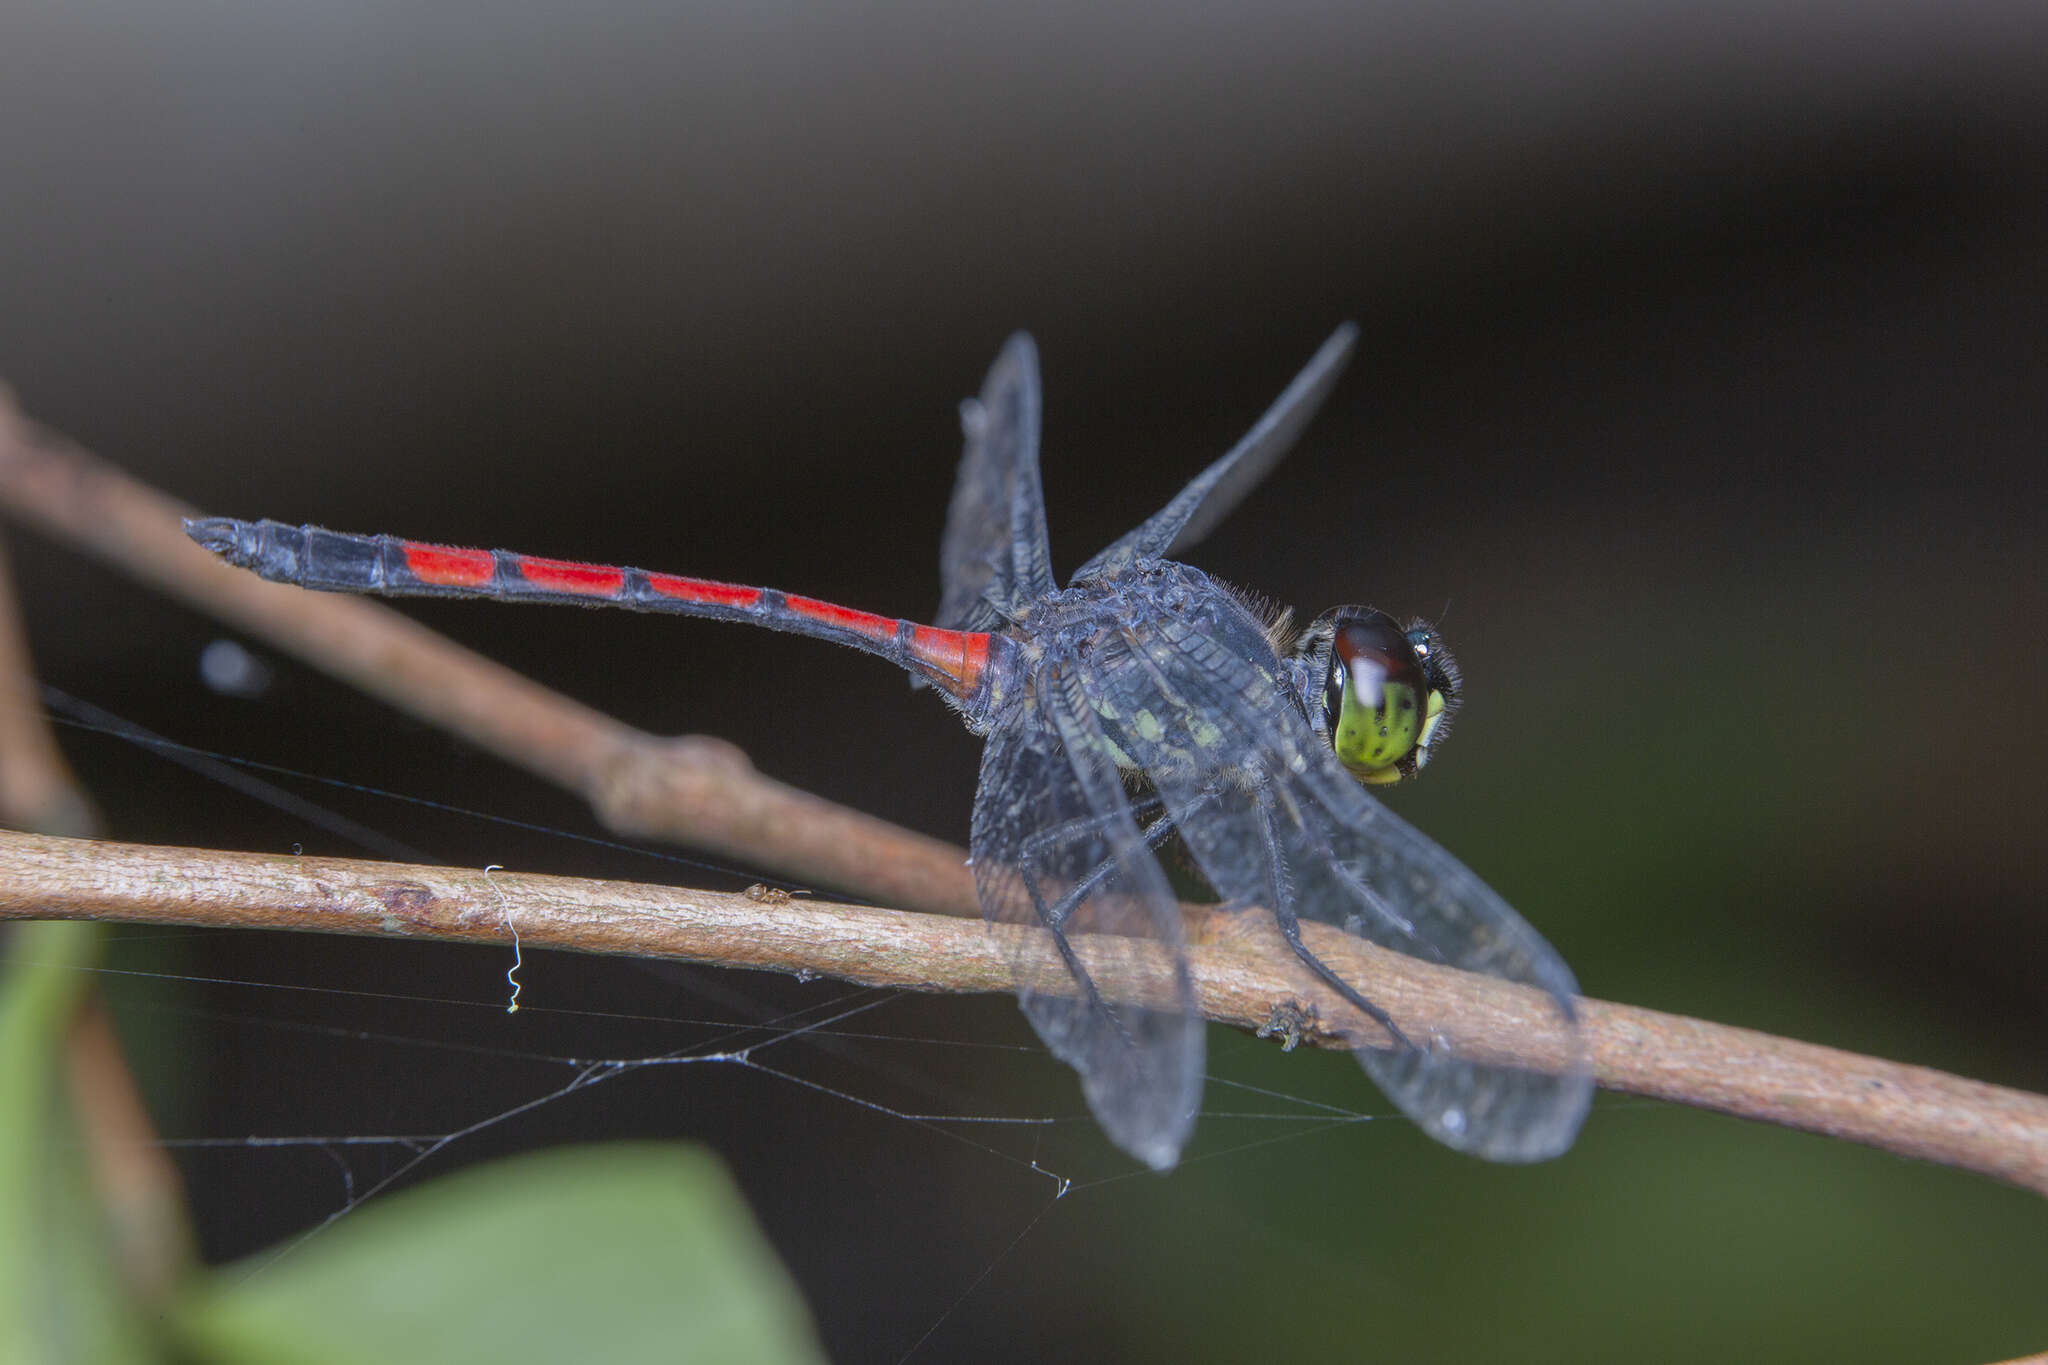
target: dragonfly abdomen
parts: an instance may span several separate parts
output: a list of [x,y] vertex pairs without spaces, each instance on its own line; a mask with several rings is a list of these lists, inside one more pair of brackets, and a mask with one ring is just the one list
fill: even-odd
[[253,571],[266,580],[315,590],[388,596],[452,597],[617,608],[742,622],[852,646],[883,657],[927,679],[958,700],[969,701],[983,678],[990,649],[989,635],[940,629],[775,590],[623,567],[554,559],[506,551],[445,546],[387,535],[361,535],[265,520],[194,518],[184,522],[188,536],[229,563]]

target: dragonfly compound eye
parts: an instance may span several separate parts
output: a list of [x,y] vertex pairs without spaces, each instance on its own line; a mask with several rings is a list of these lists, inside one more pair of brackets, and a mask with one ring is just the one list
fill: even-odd
[[1326,728],[1336,757],[1355,778],[1368,784],[1389,784],[1410,776],[1422,765],[1455,693],[1454,675],[1433,631],[1419,626],[1407,631],[1383,612],[1360,610],[1335,622],[1325,688]]

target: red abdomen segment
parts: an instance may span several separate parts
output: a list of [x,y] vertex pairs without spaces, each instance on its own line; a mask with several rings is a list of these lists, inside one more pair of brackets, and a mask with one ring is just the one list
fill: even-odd
[[974,697],[986,670],[991,636],[938,629],[773,590],[627,568],[541,558],[506,551],[458,548],[396,538],[338,533],[316,527],[223,518],[191,518],[183,524],[190,538],[228,562],[272,581],[318,590],[391,596],[464,597],[621,608],[737,621],[847,644],[892,660],[963,702]]

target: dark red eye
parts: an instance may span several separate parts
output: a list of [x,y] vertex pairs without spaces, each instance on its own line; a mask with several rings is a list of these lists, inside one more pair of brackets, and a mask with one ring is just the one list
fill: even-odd
[[1428,691],[1412,642],[1394,619],[1381,612],[1367,610],[1336,622],[1330,664],[1326,677],[1325,707],[1332,726],[1342,713],[1346,686],[1353,687],[1360,703],[1375,710],[1382,707],[1391,687],[1396,694],[1420,698]]

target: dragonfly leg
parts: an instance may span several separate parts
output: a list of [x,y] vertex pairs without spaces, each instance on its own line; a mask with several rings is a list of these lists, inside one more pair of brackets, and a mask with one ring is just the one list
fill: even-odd
[[[1076,908],[1114,873],[1117,864],[1113,857],[1101,859],[1087,875],[1073,885],[1049,908],[1036,893],[1035,873],[1043,850],[1076,836],[1094,833],[1109,822],[1106,817],[1092,815],[1076,818],[1035,833],[1023,841],[1020,850],[1020,869],[1025,875],[1025,884],[1033,889],[1033,902],[1047,928],[1059,931]],[[1158,797],[1148,797],[1134,805],[1132,814],[1141,818],[1150,817],[1141,830],[1141,838],[1147,850],[1156,850],[1175,829],[1173,822],[1165,815]]]
[[[1114,858],[1105,858],[1048,910],[1041,907],[1042,913],[1053,916],[1046,925],[1057,930],[1080,902],[1102,884],[1114,871]],[[1156,851],[1178,827],[1174,820],[1163,813],[1163,802],[1155,794],[1133,802],[1132,815],[1148,820],[1141,829],[1141,838],[1147,850]],[[1087,816],[1068,821],[1032,836],[1023,843],[1021,861],[1027,874],[1034,864],[1033,851],[1059,839],[1100,828],[1106,822],[1102,816]],[[1216,800],[1223,788],[1219,784],[1210,787],[1190,802],[1183,814],[1184,818]],[[1223,903],[1226,911],[1248,908],[1250,901]]]
[[[1102,1000],[1089,974],[1075,952],[1064,927],[1076,908],[1114,874],[1117,865],[1115,857],[1104,858],[1049,906],[1040,891],[1038,869],[1045,851],[1065,840],[1095,832],[1109,822],[1109,817],[1091,815],[1066,821],[1029,836],[1019,849],[1020,878],[1040,922],[1049,932],[1070,976],[1079,984],[1093,1009],[1111,1021],[1126,1046],[1136,1047],[1136,1041],[1122,1023],[1121,1017]],[[1151,817],[1141,830],[1141,839],[1147,850],[1156,849],[1176,828],[1155,796],[1135,804],[1132,814]]]
[[1299,920],[1293,908],[1291,889],[1288,884],[1268,802],[1256,804],[1260,814],[1259,825],[1269,867],[1273,868],[1273,911],[1278,929],[1294,954],[1320,978],[1350,1004],[1385,1029],[1397,1044],[1412,1051],[1419,1050],[1385,1010],[1367,999],[1322,960],[1302,939]]
[[1024,887],[1041,922],[1047,929],[1071,979],[1080,987],[1092,1013],[1110,1021],[1126,1048],[1135,1048],[1136,1041],[1119,1016],[1100,995],[1089,972],[1079,959],[1061,923],[1072,910],[1072,897],[1063,898],[1059,905],[1048,906],[1037,888],[1034,878],[1027,873],[1023,879]]

